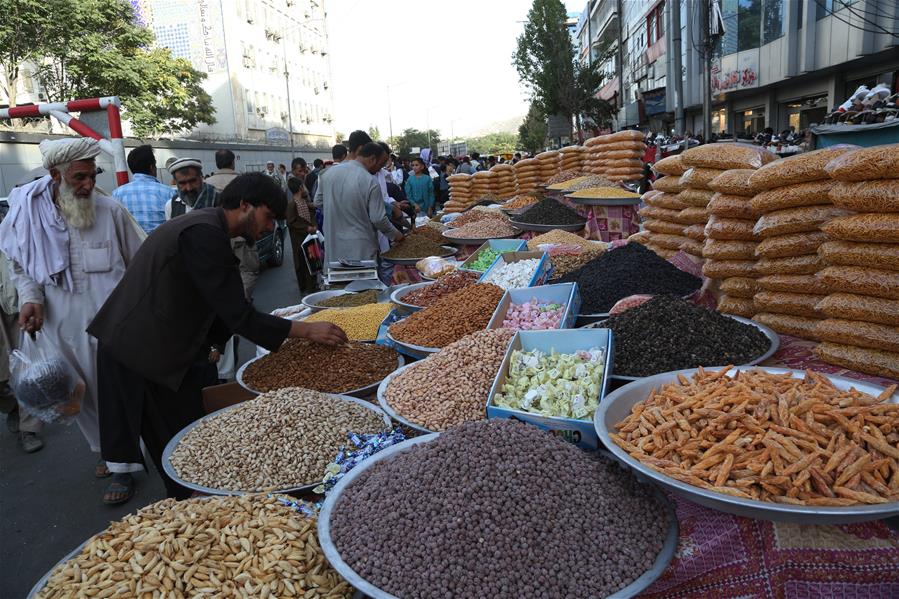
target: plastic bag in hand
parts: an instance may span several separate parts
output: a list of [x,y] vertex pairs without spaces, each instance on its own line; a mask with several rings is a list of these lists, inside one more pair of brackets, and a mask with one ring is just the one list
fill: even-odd
[[71,418],[80,412],[81,403],[85,390],[84,382],[65,358],[56,350],[48,345],[44,336],[39,333],[34,339],[27,335],[22,336],[21,349],[15,350],[10,354],[10,385],[24,412],[46,422],[52,422]]

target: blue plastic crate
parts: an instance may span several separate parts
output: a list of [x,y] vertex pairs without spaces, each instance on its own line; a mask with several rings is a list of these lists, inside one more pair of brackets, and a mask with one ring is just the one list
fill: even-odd
[[519,239],[492,239],[487,241],[483,244],[474,252],[460,265],[459,269],[475,272],[486,272],[484,271],[478,271],[467,267],[476,260],[481,251],[489,247],[495,251],[526,251],[527,247],[527,242]]
[[500,301],[487,328],[501,328],[503,320],[512,304],[519,305],[530,302],[533,298],[543,302],[558,303],[565,306],[559,329],[573,329],[581,304],[580,294],[576,283],[572,282],[519,289],[508,290]]

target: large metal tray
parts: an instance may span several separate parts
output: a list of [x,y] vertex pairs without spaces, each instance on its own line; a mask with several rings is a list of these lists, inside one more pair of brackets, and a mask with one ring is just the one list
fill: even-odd
[[[615,458],[644,476],[656,481],[668,490],[707,507],[739,516],[766,520],[790,522],[802,524],[844,524],[881,519],[899,514],[899,501],[875,505],[862,505],[841,507],[803,506],[751,500],[727,495],[694,486],[667,476],[634,458],[611,440],[609,434],[614,431],[614,426],[630,414],[633,406],[647,398],[652,390],[666,384],[678,382],[678,375],[692,376],[698,369],[689,369],[653,375],[628,384],[607,395],[600,404],[594,416],[594,425],[601,441]],[[843,377],[824,375],[840,389],[854,388],[860,391],[877,396],[883,391],[882,387]],[[798,378],[805,378],[805,371],[778,368],[756,367],[739,367],[731,372],[758,369],[777,374],[789,373]],[[899,403],[899,392],[889,399],[889,403]]]
[[640,203],[641,199],[639,196],[634,198],[574,198],[566,194],[565,198],[569,201],[577,204],[595,206],[593,205],[606,206],[621,206],[636,205]]
[[[207,415],[189,425],[177,433],[168,443],[164,449],[162,459],[163,470],[172,480],[189,489],[210,495],[242,495],[256,493],[260,491],[233,491],[208,487],[181,479],[170,461],[172,453],[185,435],[202,422],[230,410],[238,409],[243,403],[227,407]],[[332,396],[337,401],[351,401],[382,416],[386,426],[391,427],[391,420],[378,406],[358,398],[337,394],[326,394]],[[321,479],[313,482],[288,488],[266,491],[275,494],[287,494],[308,491],[321,484]]]
[[[726,314],[721,314],[747,325],[753,326],[761,331],[769,340],[770,344],[768,350],[748,363],[737,366],[754,366],[760,364],[775,354],[780,346],[780,340],[779,336],[775,331],[764,325],[755,321],[734,315]],[[640,377],[612,374],[609,378],[625,381],[633,381],[640,380],[647,377]],[[579,328],[603,328],[605,320],[600,321],[586,325]],[[703,365],[704,368],[719,368],[727,366],[727,364],[718,364],[714,365]]]
[[424,358],[431,354],[438,352],[441,348],[419,346],[400,341],[392,337],[389,332],[386,335],[388,340],[406,351],[407,355],[419,358]]
[[[244,381],[244,372],[249,365],[266,356],[259,356],[244,363],[238,370],[236,374],[236,380],[242,388],[253,393],[260,394],[264,392],[257,390]],[[381,381],[376,381],[371,384],[358,389],[351,390],[340,393],[342,395],[347,395],[352,397],[363,398],[368,396],[376,390]],[[403,355],[396,351],[398,365],[397,368],[403,367],[405,363],[405,359]]]
[[459,245],[480,245],[492,239],[509,239],[517,237],[522,233],[520,231],[504,236],[480,238],[461,238],[448,235],[449,231],[444,231],[443,236],[450,242]]
[[[330,518],[333,510],[347,486],[369,468],[379,461],[406,450],[412,446],[429,442],[438,437],[440,433],[432,433],[411,439],[390,447],[372,456],[342,477],[328,495],[319,514],[318,525],[319,543],[329,563],[352,586],[373,599],[399,599],[373,585],[356,572],[343,560],[330,535]],[[608,599],[624,599],[634,597],[643,591],[662,575],[675,555],[679,537],[679,527],[675,511],[670,501],[656,489],[657,496],[668,511],[669,529],[663,546],[650,569],[627,586],[608,596]]]
[[410,314],[414,312],[420,311],[423,307],[401,301],[403,297],[412,292],[427,286],[433,284],[433,280],[428,282],[417,283],[404,286],[397,289],[390,295],[390,301],[397,306],[399,312],[405,314]]
[[[418,261],[431,256],[423,256],[416,258],[389,258],[382,254],[381,258],[383,261],[398,265],[415,265]],[[440,246],[445,250],[444,253],[435,257],[446,258],[451,257],[458,253],[459,249],[451,246]]]
[[[343,295],[352,294],[357,292],[341,289],[316,292],[302,297],[301,304],[311,309],[313,313],[329,309],[346,309],[350,307],[331,307],[317,305],[322,301],[335,297]],[[389,292],[385,289],[378,293],[378,304],[387,300],[389,296]]]
[[510,224],[522,230],[529,231],[546,232],[557,229],[569,232],[577,232],[582,230],[588,225],[586,220],[582,224],[561,225],[547,225],[533,224],[510,220]]
[[406,365],[393,372],[380,383],[377,390],[377,400],[382,410],[389,415],[392,420],[399,422],[408,427],[414,430],[425,433],[432,433],[437,432],[414,423],[397,413],[389,404],[385,395],[388,386],[394,377],[399,375],[411,366],[418,362]]

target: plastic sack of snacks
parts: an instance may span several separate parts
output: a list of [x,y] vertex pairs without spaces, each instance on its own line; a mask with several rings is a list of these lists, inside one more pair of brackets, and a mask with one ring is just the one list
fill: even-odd
[[756,256],[770,258],[797,256],[816,253],[819,246],[828,239],[827,234],[820,231],[795,233],[770,237],[759,243],[755,251]]
[[867,243],[862,243],[847,241],[828,241],[818,248],[818,255],[830,265],[858,266],[899,271],[899,244]]
[[703,256],[703,243],[689,238],[685,238],[685,242],[684,240],[679,247],[680,250],[689,254],[702,258]]
[[825,317],[832,318],[877,323],[895,327],[899,327],[899,300],[890,299],[859,295],[848,293],[834,293],[829,295],[818,304],[817,308]]
[[670,176],[681,176],[685,171],[687,167],[684,166],[682,162],[682,155],[678,154],[661,159],[652,165],[652,169],[658,174]]
[[701,207],[705,207],[711,200],[715,192],[710,190],[694,189],[684,189],[679,195],[680,199],[686,204],[690,206]]
[[884,179],[879,180],[856,182],[838,182],[831,188],[829,195],[831,202],[837,207],[860,212],[899,212],[899,179]]
[[743,196],[728,194],[723,194],[719,192],[712,197],[706,208],[709,214],[725,217],[751,220],[755,220],[758,215],[752,208],[748,198]]
[[849,345],[899,353],[899,330],[895,327],[876,323],[839,319],[828,319],[820,321],[815,329],[818,339],[822,341]]
[[761,275],[792,275],[815,274],[825,265],[818,255],[812,254],[792,257],[774,258],[761,258],[756,263],[756,272]]
[[844,291],[890,299],[899,299],[899,272],[895,271],[853,266],[829,266],[818,273],[818,277],[834,292]]
[[715,143],[702,145],[686,150],[682,155],[683,164],[689,167],[695,166],[718,169],[757,169],[777,159],[775,154],[759,146],[741,143]]
[[830,178],[825,168],[830,161],[849,152],[858,149],[858,146],[850,145],[837,145],[819,150],[804,153],[772,162],[762,167],[751,176],[751,184],[761,189],[768,189]]
[[899,378],[899,353],[858,347],[847,345],[826,342],[818,345],[814,350],[816,357],[828,363],[861,372],[891,378]]
[[725,294],[720,297],[717,306],[717,310],[722,313],[750,318],[755,315],[756,311],[753,300],[748,298],[734,297]]
[[752,169],[730,169],[723,172],[709,182],[708,188],[714,191],[727,194],[753,197],[759,190],[750,183],[750,176],[756,171]]
[[651,219],[644,222],[643,226],[645,229],[654,233],[673,235],[683,235],[685,229],[684,225],[661,220],[655,220]]
[[448,260],[444,258],[432,257],[420,259],[416,264],[416,267],[421,274],[429,278],[437,278],[456,270],[457,264],[456,260]]
[[758,284],[755,279],[744,277],[732,277],[722,280],[720,287],[720,291],[732,298],[746,298],[751,300],[756,292],[759,290]]
[[756,273],[755,266],[755,262],[751,260],[721,260],[707,259],[703,265],[702,270],[703,275],[709,278],[718,279],[724,279],[734,277],[753,277]]
[[691,206],[687,208],[682,209],[678,214],[676,221],[685,225],[700,224],[706,223],[708,219],[708,214],[705,208]]
[[814,274],[773,274],[757,278],[758,288],[769,291],[778,291],[795,293],[826,294],[829,292],[829,286]]
[[694,189],[699,189],[710,190],[710,182],[726,171],[719,169],[696,167],[692,167],[684,172],[679,181],[682,186],[688,187]]
[[795,207],[827,204],[830,200],[828,196],[831,189],[835,186],[835,182],[828,180],[822,180],[776,188],[762,192],[753,197],[750,201],[752,208],[759,213],[764,213]]
[[678,177],[674,176],[664,176],[655,180],[652,184],[652,189],[668,193],[678,193],[683,190],[683,186],[680,183]]
[[[755,225],[753,231],[762,238],[766,238],[785,234],[815,231],[820,227],[829,233],[826,225],[822,227],[828,221],[847,214],[847,212],[829,205],[818,205],[780,210],[766,214],[759,218]],[[831,234],[831,236],[839,238],[839,235]],[[896,220],[899,222],[899,215]]]
[[712,215],[709,219],[705,229],[706,238],[726,240],[733,240],[752,241],[758,239],[753,230],[754,222],[741,219],[733,219],[720,217],[716,215]]
[[678,194],[664,192],[653,196],[652,198],[647,200],[646,203],[651,206],[668,209],[679,210],[685,209],[689,206],[681,200]]
[[868,213],[842,216],[824,224],[821,228],[832,238],[851,241],[878,243],[899,243],[899,213]]
[[722,260],[754,260],[757,243],[750,241],[724,240],[709,239],[705,241],[703,249],[703,256],[707,258]]
[[40,332],[33,340],[28,334],[23,334],[20,349],[15,350],[9,355],[10,385],[24,412],[48,423],[72,418],[80,412],[81,403],[85,390],[85,384],[66,359],[55,350],[47,345],[45,338]]
[[819,320],[817,319],[784,314],[758,313],[753,318],[753,320],[769,327],[778,333],[811,340],[817,340],[815,329]]
[[899,178],[899,144],[891,144],[859,149],[842,155],[832,160],[825,166],[825,170],[831,178],[841,181],[859,181],[889,178]]
[[823,316],[816,308],[817,304],[827,296],[798,293],[761,291],[754,296],[754,303],[757,312],[769,312],[781,314],[787,314],[812,318],[819,318]]

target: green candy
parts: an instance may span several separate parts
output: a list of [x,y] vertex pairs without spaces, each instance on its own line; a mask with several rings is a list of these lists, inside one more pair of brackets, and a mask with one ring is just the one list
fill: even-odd
[[475,259],[468,267],[471,270],[483,272],[489,269],[495,260],[500,254],[515,251],[511,249],[503,249],[498,252],[492,248],[488,247],[478,253]]

